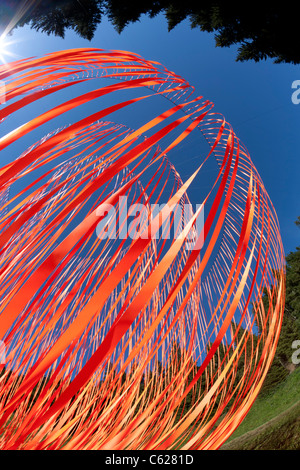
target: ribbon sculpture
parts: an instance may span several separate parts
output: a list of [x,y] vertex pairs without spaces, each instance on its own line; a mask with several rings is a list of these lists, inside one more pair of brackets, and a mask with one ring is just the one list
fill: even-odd
[[[0,378],[0,449],[184,449],[218,449],[244,418],[257,396],[273,359],[280,332],[284,302],[284,256],[276,215],[262,181],[247,151],[223,116],[212,111],[213,103],[194,95],[194,90],[185,80],[156,63],[129,52],[92,49],[78,49],[52,53],[40,58],[30,58],[2,66],[0,76],[2,82],[0,195],[1,199],[0,236],[0,339],[5,352]],[[196,167],[185,181],[181,180],[172,156],[188,143],[191,133],[205,143],[208,152],[203,156],[197,155]],[[199,178],[204,175],[206,164],[215,166],[215,177],[198,208],[187,215],[180,209],[191,204],[188,191],[200,192]],[[119,115],[140,123],[133,130],[129,124],[114,124]],[[155,116],[145,121],[142,106]],[[180,151],[181,163],[185,162],[185,153]]]

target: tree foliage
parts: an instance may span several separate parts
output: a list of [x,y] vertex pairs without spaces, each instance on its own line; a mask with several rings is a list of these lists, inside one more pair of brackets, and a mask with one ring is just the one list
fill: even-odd
[[287,280],[286,287],[286,312],[293,316],[296,321],[300,326],[300,247],[297,247],[296,250],[288,254],[286,258],[287,265],[286,270],[286,276]]
[[[223,47],[238,45],[236,60],[241,61],[253,60],[258,61],[271,57],[277,63],[283,62],[296,64],[300,62],[300,50],[298,46],[298,36],[299,8],[298,4],[289,5],[281,2],[274,2],[270,5],[255,1],[249,2],[232,2],[221,0],[208,0],[195,2],[191,0],[145,0],[138,2],[130,2],[122,0],[35,0],[32,5],[17,22],[15,26],[29,25],[36,30],[63,37],[67,29],[72,29],[83,38],[91,40],[103,16],[107,16],[118,32],[122,32],[126,26],[139,20],[143,14],[153,17],[159,13],[164,13],[169,31],[185,19],[189,20],[192,28],[199,28],[203,31],[214,33],[216,46]],[[4,29],[23,3],[18,0],[2,0],[0,7],[0,28]]]
[[[296,250],[289,253],[286,257],[286,292],[285,307],[282,325],[274,360],[265,380],[262,391],[266,392],[286,378],[287,375],[295,369],[295,364],[292,363],[292,354],[293,352],[292,345],[294,341],[300,340],[300,247],[296,247]],[[268,296],[264,294],[265,309],[268,307]],[[300,216],[295,223],[300,229]]]
[[[10,21],[14,21],[14,27],[20,27],[28,25],[33,29],[40,31],[49,35],[52,34],[64,38],[67,29],[71,29],[81,37],[88,40],[93,38],[98,25],[101,21],[103,11],[101,7],[103,0],[36,0],[29,5],[28,9],[24,8],[24,2],[17,0],[3,0],[0,6],[0,29],[4,31]],[[23,8],[20,9],[21,4],[23,4]]]

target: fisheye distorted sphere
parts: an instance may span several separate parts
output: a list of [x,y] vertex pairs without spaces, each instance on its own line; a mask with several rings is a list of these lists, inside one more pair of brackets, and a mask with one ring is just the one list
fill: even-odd
[[276,214],[262,181],[247,151],[223,116],[215,112],[213,103],[202,97],[182,78],[159,64],[129,52],[94,49],[74,49],[6,64],[0,68],[1,87],[0,254],[0,337],[2,346],[0,380],[0,449],[141,449],[218,449],[243,420],[258,394],[273,359],[280,332],[284,302],[284,256]]

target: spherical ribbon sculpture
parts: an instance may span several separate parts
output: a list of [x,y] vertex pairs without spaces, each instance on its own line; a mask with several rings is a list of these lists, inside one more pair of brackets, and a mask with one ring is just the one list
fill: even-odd
[[[0,245],[0,335],[2,350],[0,381],[0,449],[75,449],[138,449],[218,449],[239,425],[256,399],[273,359],[280,332],[284,303],[284,255],[276,215],[262,181],[247,151],[223,116],[214,112],[210,101],[194,96],[194,90],[184,79],[160,65],[129,52],[92,49],[78,49],[57,52],[4,65],[0,68],[1,96]],[[201,141],[198,148],[193,139]]]

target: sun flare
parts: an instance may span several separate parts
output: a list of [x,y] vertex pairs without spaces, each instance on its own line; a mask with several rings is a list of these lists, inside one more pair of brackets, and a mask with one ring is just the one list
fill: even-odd
[[8,56],[10,58],[17,58],[17,55],[9,50],[9,48],[11,45],[16,43],[18,41],[12,40],[8,40],[7,36],[5,35],[1,35],[0,38],[0,64],[5,64],[7,61],[6,57]]

